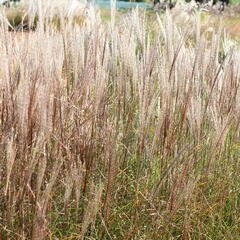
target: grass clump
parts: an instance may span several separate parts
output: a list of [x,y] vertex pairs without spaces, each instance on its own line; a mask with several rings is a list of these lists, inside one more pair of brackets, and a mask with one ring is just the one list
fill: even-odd
[[202,239],[239,239],[240,180],[239,113],[240,100],[239,89],[239,61],[240,49],[236,42],[221,33],[221,28],[213,30],[207,38],[200,21],[200,15],[192,15],[189,25],[178,26],[170,13],[154,19],[154,34],[150,31],[147,15],[136,9],[117,21],[116,12],[112,9],[110,21],[102,21],[99,11],[90,8],[82,24],[74,24],[71,14],[66,22],[64,8],[59,13],[59,28],[51,20],[53,15],[47,6],[39,5],[31,16],[39,16],[35,30],[25,33],[8,32],[7,20],[0,24],[0,58],[0,160],[0,238],[5,239]]

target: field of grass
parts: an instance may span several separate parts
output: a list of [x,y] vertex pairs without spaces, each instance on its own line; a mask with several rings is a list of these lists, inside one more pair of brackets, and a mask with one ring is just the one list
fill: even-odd
[[0,40],[0,229],[0,239],[65,240],[75,239],[98,240],[110,239],[127,240],[189,239],[240,240],[240,52],[239,39],[227,34],[224,28],[226,21],[210,21],[208,17],[197,11],[188,16],[170,12],[160,15],[147,13],[136,9],[121,16],[113,8],[109,14],[110,20],[103,19],[100,11],[91,8],[82,12],[77,21],[66,8],[52,9],[40,2],[29,9],[27,20],[34,29],[26,33],[10,31],[5,12],[1,9]]

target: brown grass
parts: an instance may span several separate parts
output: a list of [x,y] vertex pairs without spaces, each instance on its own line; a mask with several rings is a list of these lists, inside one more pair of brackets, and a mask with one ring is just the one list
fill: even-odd
[[66,21],[64,9],[59,13],[60,27],[48,20],[52,17],[50,9],[43,7],[36,10],[40,20],[34,32],[24,33],[9,32],[5,21],[0,26],[0,167],[0,238],[7,239],[180,239],[237,239],[239,232],[239,137],[240,111],[239,76],[239,46],[223,33],[221,27],[213,29],[212,34],[208,36],[203,32],[199,14],[192,15],[188,23],[180,27],[169,12],[161,18],[156,16],[153,33],[145,13],[134,10],[117,23],[113,8],[111,22],[102,22],[99,11],[90,8],[84,23],[76,24],[71,17]]

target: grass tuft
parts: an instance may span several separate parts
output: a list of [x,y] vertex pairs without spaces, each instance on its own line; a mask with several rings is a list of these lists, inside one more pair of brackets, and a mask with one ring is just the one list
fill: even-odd
[[[53,8],[38,1],[28,7],[28,24],[35,23],[35,27],[27,32],[10,32],[6,14],[1,11],[0,38],[0,234],[0,239],[203,239],[239,239],[240,175],[239,146],[240,104],[240,62],[240,45],[224,32],[221,26],[207,29],[201,12],[191,13],[187,18],[168,12],[164,15],[149,15],[144,11],[136,9],[121,17],[112,9],[110,21],[101,18],[101,11],[91,8],[76,16],[63,7]],[[183,17],[186,24],[180,25]]]

